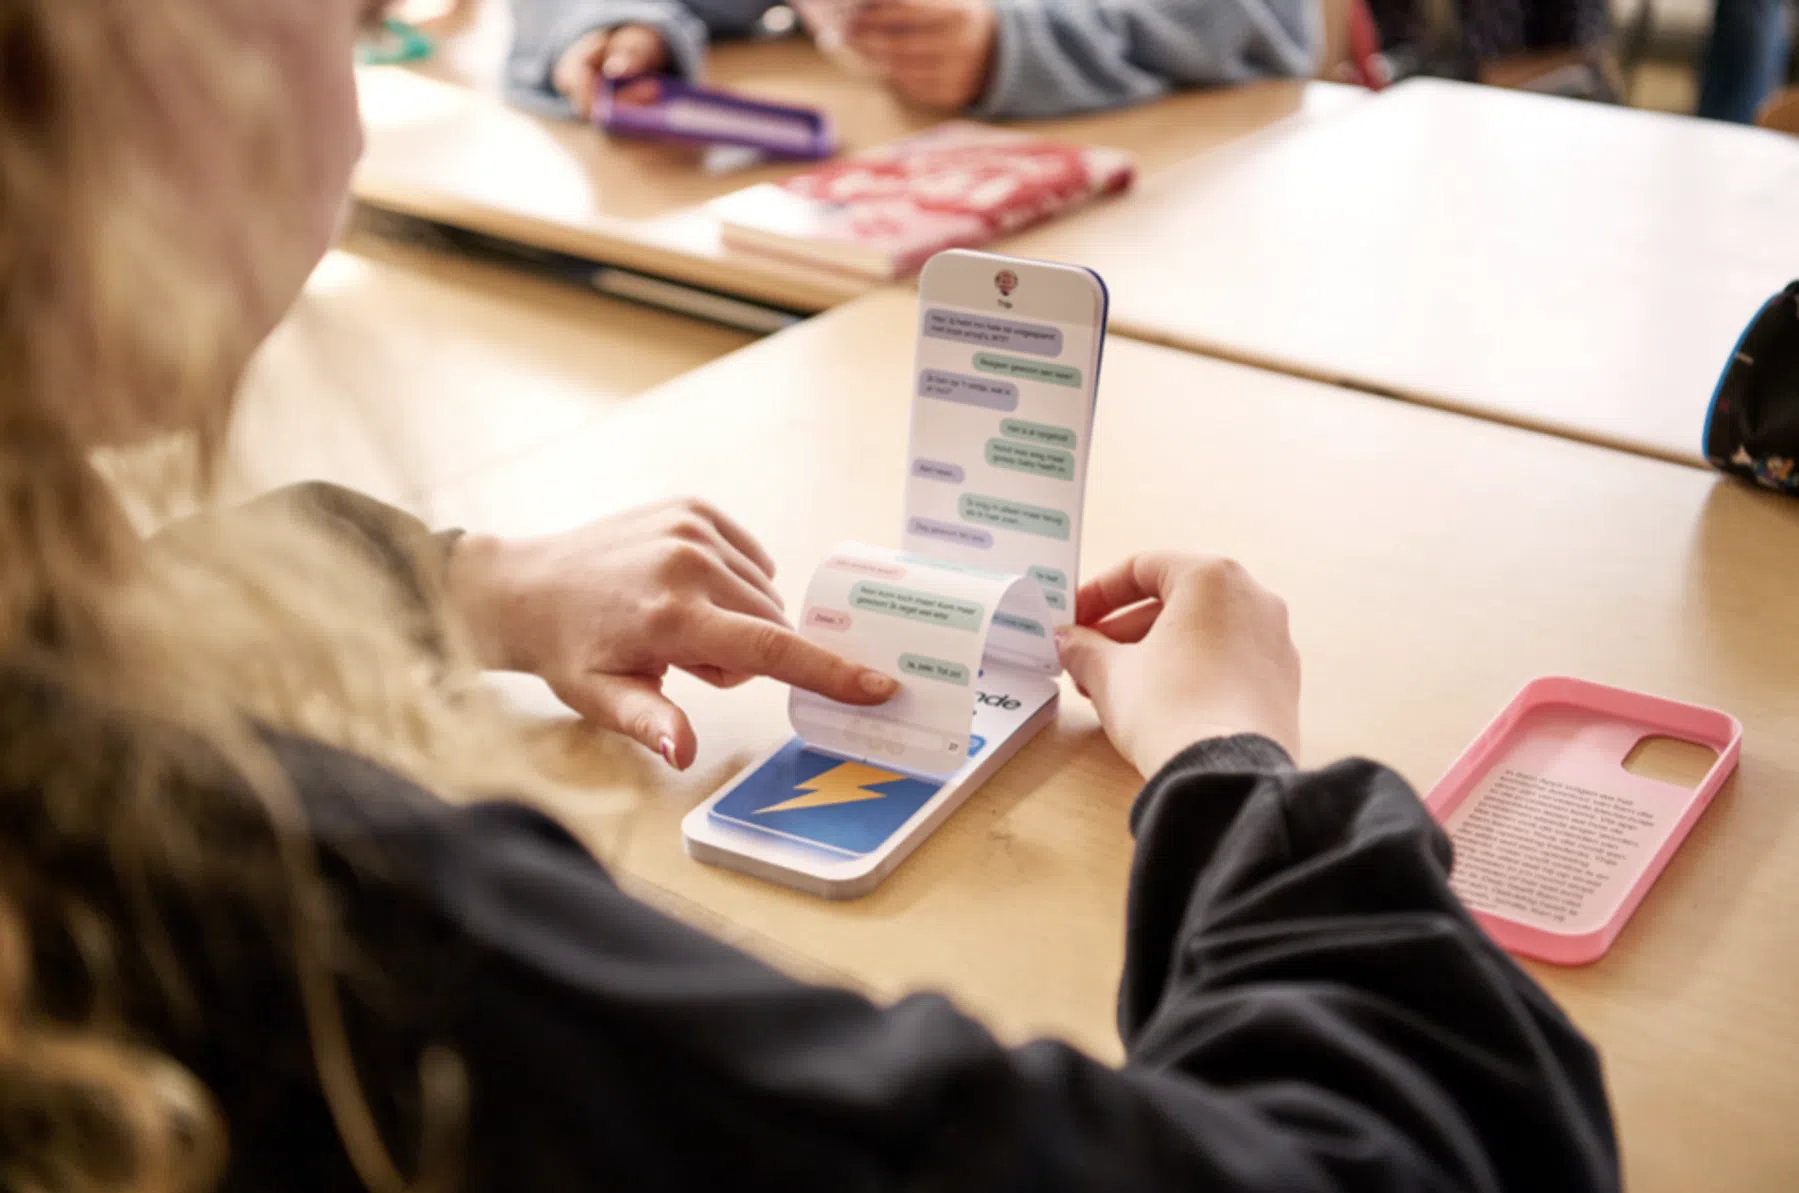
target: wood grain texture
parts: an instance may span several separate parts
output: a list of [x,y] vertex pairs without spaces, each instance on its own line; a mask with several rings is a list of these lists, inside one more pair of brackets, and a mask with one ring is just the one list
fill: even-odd
[[[1288,600],[1305,663],[1307,760],[1374,755],[1426,788],[1528,679],[1572,674],[1722,708],[1745,722],[1744,761],[1604,961],[1582,970],[1533,969],[1602,1048],[1622,1127],[1631,1188],[1642,1193],[1783,1188],[1799,1168],[1799,1001],[1793,930],[1799,914],[1799,618],[1799,506],[1685,467],[1115,338],[1106,353],[1090,478],[1083,565],[1090,571],[1139,549],[1170,546],[1235,555]],[[1112,1012],[1130,847],[1125,818],[1137,782],[1105,742],[1085,701],[1067,690],[1061,717],[868,899],[835,905],[703,866],[682,855],[679,817],[785,732],[784,690],[761,681],[727,693],[676,681],[701,735],[698,765],[674,776],[641,753],[567,730],[566,766],[594,791],[637,790],[641,801],[626,839],[604,845],[624,872],[754,949],[804,972],[838,974],[879,995],[940,986],[1013,1038],[1048,1030],[1115,1058]],[[778,582],[793,608],[814,565],[842,538],[893,543],[899,527],[916,301],[886,290],[705,366],[510,464],[436,494],[439,516],[510,533],[563,528],[622,507],[686,491],[712,498],[760,534],[781,566]]]
[[1664,458],[1699,463],[1701,427],[1712,390],[1737,338],[1761,303],[1799,275],[1799,222],[1792,218],[1799,181],[1799,142],[1762,130],[1440,81],[1418,79],[1320,121],[1291,122],[1235,147],[1160,173],[1125,204],[1028,234],[1009,247],[1020,254],[1079,262],[1099,270],[1111,286],[1115,332],[1387,393]]

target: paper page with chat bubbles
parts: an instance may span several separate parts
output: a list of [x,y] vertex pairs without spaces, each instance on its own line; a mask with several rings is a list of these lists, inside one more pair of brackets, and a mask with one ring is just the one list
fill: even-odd
[[797,688],[790,693],[789,714],[795,733],[809,745],[832,753],[918,775],[941,777],[959,770],[967,755],[976,697],[975,681],[985,668],[1018,670],[1048,676],[1059,668],[1048,625],[1050,614],[1040,588],[1023,577],[955,566],[892,550],[851,543],[840,546],[813,575],[800,616],[800,634],[845,658],[897,678],[901,691],[884,705],[870,708],[845,705]]
[[[982,262],[980,280],[997,271],[1012,284],[1010,300],[993,286],[971,287],[961,304],[944,300],[957,287],[928,288],[921,302],[903,537],[907,550],[994,571],[1027,575],[1042,587],[1056,626],[1072,621],[1088,455],[1103,334],[1103,288],[1097,317],[1055,319],[1027,310],[1031,286],[1050,282],[1032,275],[1068,269],[1021,262],[996,270]],[[1069,314],[1064,303],[1054,313]]]
[[852,897],[870,890],[1056,714],[1060,668],[1053,630],[1072,619],[1087,459],[1106,313],[1105,285],[1088,270],[953,249],[933,257],[921,275],[920,332],[913,376],[902,550],[844,543],[829,555],[811,579],[798,620],[799,634],[834,653],[897,678],[900,692],[879,707],[850,706],[795,688],[788,699],[795,738],[756,762],[683,819],[683,837],[690,856],[829,897]]

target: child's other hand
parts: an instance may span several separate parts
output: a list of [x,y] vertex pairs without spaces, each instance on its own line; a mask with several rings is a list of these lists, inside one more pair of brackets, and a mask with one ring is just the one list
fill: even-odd
[[925,107],[952,110],[963,108],[977,100],[985,89],[996,42],[998,21],[989,0],[869,0],[852,14],[846,32],[846,45],[876,68],[905,100]]
[[662,70],[669,62],[668,48],[658,30],[646,25],[624,25],[615,28],[591,32],[574,42],[558,61],[552,72],[551,83],[582,119],[591,119],[601,79],[622,77]]
[[1290,635],[1285,604],[1232,561],[1168,552],[1137,555],[1082,586],[1076,600],[1077,625],[1058,633],[1062,660],[1077,684],[1094,702],[1105,731],[1120,753],[1147,778],[1195,740],[1249,733],[1264,735],[1298,757],[1300,661]]

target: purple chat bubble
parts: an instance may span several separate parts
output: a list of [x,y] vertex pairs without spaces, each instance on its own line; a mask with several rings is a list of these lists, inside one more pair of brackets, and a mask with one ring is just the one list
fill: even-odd
[[983,550],[991,548],[993,540],[989,532],[977,528],[960,526],[920,517],[912,517],[907,524],[909,533],[923,537],[932,538]]
[[949,340],[988,348],[1000,348],[1051,358],[1060,356],[1063,346],[1062,332],[1050,325],[1019,321],[978,313],[931,308],[926,312],[923,333],[926,337]]
[[1018,385],[1008,381],[978,377],[936,369],[924,369],[919,376],[919,392],[921,396],[1006,412],[1017,410],[1019,396]]
[[944,481],[952,483],[961,483],[965,478],[964,468],[954,464],[922,458],[913,460],[912,475],[916,477]]

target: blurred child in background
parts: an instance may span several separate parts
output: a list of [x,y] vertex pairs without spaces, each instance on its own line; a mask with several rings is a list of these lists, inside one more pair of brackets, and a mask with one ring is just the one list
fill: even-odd
[[[1049,117],[1146,102],[1180,86],[1230,84],[1268,76],[1310,75],[1322,40],[1318,0],[1118,0],[1102,5],[1079,0],[815,0],[796,6],[809,32],[827,49],[840,47],[884,79],[903,100],[922,107],[999,118]],[[508,69],[508,89],[515,101],[565,114],[588,114],[600,79],[655,70],[698,77],[708,40],[753,34],[773,5],[766,0],[512,0],[516,33]]]

